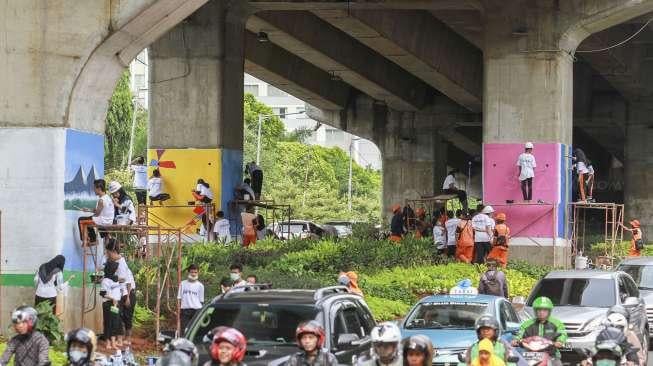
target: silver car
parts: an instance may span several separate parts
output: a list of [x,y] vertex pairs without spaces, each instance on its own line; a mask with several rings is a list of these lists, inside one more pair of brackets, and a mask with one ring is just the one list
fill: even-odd
[[647,305],[646,311],[649,325],[649,331],[653,326],[653,257],[636,257],[632,258],[627,258],[622,261],[617,268],[618,271],[622,271],[627,273],[631,276],[638,287],[640,295]]
[[644,345],[644,349],[648,349],[649,333],[645,302],[640,297],[639,290],[630,275],[620,271],[612,272],[596,270],[577,270],[575,271],[554,271],[549,273],[534,287],[527,301],[527,309],[532,313],[531,305],[537,297],[546,296],[550,298],[555,305],[552,315],[564,323],[568,336],[567,347],[562,350],[563,362],[575,363],[586,357],[584,351],[593,348],[597,335],[603,327],[607,311],[612,305],[621,304],[631,312],[630,323]]

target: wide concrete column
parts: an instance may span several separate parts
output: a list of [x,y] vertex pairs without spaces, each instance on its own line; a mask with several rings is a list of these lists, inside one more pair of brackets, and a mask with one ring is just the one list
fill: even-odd
[[[624,194],[625,212],[624,222],[628,222],[633,219],[640,220],[644,234],[653,233],[653,195],[650,188],[653,183],[653,127],[653,104],[649,103],[643,103],[630,104],[630,117],[626,127],[625,162],[625,190]],[[651,242],[650,234],[644,239]]]
[[[223,2],[211,1],[150,46],[150,107],[149,160],[152,167],[159,166],[166,192],[171,195],[169,205],[184,205],[193,200],[189,192],[199,178],[203,178],[213,189],[217,208],[227,210],[227,203],[232,197],[235,186],[240,182],[242,175],[244,41],[245,23],[248,13],[244,7],[226,7]],[[178,211],[162,210],[160,214],[173,224],[184,224],[193,217],[193,212],[188,209]]]
[[[573,59],[568,53],[558,48],[567,19],[564,13],[551,8],[535,6],[531,9],[507,6],[499,8],[489,8],[486,17],[486,33],[484,54],[483,159],[483,203],[492,204],[497,212],[506,212],[512,233],[511,257],[560,266],[566,264],[566,208],[570,192],[569,161],[566,156],[571,155],[573,104]],[[536,176],[533,182],[533,202],[523,205],[516,161],[528,140],[535,144],[534,154],[537,160]],[[513,200],[516,204],[507,204],[507,200]]]

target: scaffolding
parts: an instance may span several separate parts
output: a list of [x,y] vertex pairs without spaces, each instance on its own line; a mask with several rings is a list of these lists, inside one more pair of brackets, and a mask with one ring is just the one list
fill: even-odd
[[572,255],[575,256],[581,255],[586,250],[587,222],[587,213],[593,211],[602,211],[603,223],[603,238],[606,245],[604,255],[597,258],[597,266],[605,268],[610,268],[614,265],[615,255],[615,246],[623,241],[623,230],[624,208],[624,204],[610,203],[577,202],[568,204],[568,209],[569,225],[571,229]]
[[[230,200],[230,206],[237,207],[250,205],[256,207],[259,214],[261,209],[265,212],[262,215],[267,223],[267,227],[271,227],[276,234],[283,234],[283,232],[277,230],[281,225],[279,224],[286,222],[290,222],[292,213],[291,206],[287,204],[278,204],[273,200]],[[242,224],[239,219],[236,226],[239,233],[243,225]],[[290,226],[286,224],[287,234],[286,238],[290,238]]]
[[[98,296],[97,286],[101,283],[102,277],[97,271],[100,265],[99,256],[100,249],[98,245],[89,245],[87,226],[95,227],[106,238],[115,236],[119,241],[127,242],[127,238],[134,237],[137,245],[148,247],[143,256],[136,253],[131,260],[149,261],[155,263],[155,272],[153,278],[156,287],[154,311],[155,317],[155,334],[159,334],[161,326],[160,321],[161,309],[164,290],[166,291],[166,303],[168,310],[176,315],[175,327],[179,335],[180,329],[180,317],[179,304],[176,298],[176,291],[170,297],[170,288],[176,290],[181,283],[182,260],[182,232],[181,228],[141,225],[117,225],[98,226],[92,225],[82,225],[82,246],[83,252],[82,269],[81,323],[84,327],[86,314],[94,311],[97,306]],[[151,310],[150,301],[150,280],[145,283],[145,306]],[[171,298],[175,305],[174,309],[170,306]],[[172,273],[176,275],[176,280],[173,284]]]
[[[453,194],[443,194],[441,195],[428,197],[424,197],[417,199],[405,199],[405,206],[410,208],[414,211],[420,208],[424,209],[426,216],[425,218],[426,222],[430,222],[434,219],[433,215],[444,207],[446,212],[448,209],[455,210],[456,208],[453,203],[453,200],[457,200],[457,195]],[[408,231],[414,231],[417,219],[414,215],[413,217],[407,217],[405,223]]]
[[[199,204],[179,205],[139,205],[139,223],[143,225],[149,225],[159,227],[172,227],[176,226],[166,220],[160,215],[155,212],[160,209],[184,209],[193,208],[193,215],[180,229],[182,236],[182,241],[188,243],[196,242],[197,238],[192,235],[196,235],[195,228],[198,223],[202,222],[202,216],[206,214],[209,221],[213,222],[216,214],[216,206],[212,203],[203,203]],[[211,228],[205,228],[206,232],[205,237],[208,241],[211,237]]]

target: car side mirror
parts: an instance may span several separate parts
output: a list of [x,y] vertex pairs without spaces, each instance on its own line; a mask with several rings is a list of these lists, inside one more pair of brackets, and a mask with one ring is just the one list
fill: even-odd
[[337,340],[337,344],[339,348],[345,348],[353,346],[353,343],[360,340],[359,336],[357,334],[351,333],[340,334]]
[[639,305],[639,299],[636,297],[627,297],[623,302],[623,306],[628,307],[634,307],[638,305]]

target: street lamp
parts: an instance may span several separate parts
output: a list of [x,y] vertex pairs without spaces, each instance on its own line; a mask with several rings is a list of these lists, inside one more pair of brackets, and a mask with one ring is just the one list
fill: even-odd
[[256,164],[260,166],[261,137],[262,125],[262,121],[270,117],[284,117],[288,115],[292,115],[305,114],[304,110],[302,112],[289,113],[279,114],[266,114],[268,115],[260,114],[258,116],[257,141],[256,158]]

